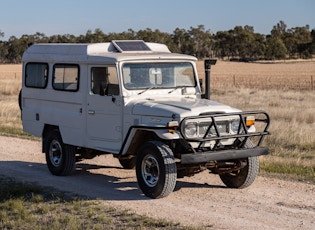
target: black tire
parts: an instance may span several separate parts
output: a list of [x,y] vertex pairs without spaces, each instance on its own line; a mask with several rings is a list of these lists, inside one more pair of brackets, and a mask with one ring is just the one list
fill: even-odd
[[119,159],[119,161],[121,165],[124,169],[134,169],[136,165],[136,157],[133,157],[129,159]]
[[157,141],[149,141],[143,145],[143,146],[139,151],[137,156],[136,171],[137,178],[139,186],[143,193],[147,196],[151,198],[160,198],[164,197],[168,195],[174,190],[176,183],[177,176],[177,172],[176,165],[172,150],[165,144],[161,142]]
[[[256,157],[248,157],[247,159],[243,159],[243,161],[246,161],[246,166],[243,168],[239,170],[234,171],[230,173],[226,173],[220,174],[220,177],[222,181],[227,187],[232,188],[245,188],[249,186],[253,183],[257,176],[259,171],[259,159],[256,155]],[[247,148],[252,148],[253,146],[251,141],[247,141],[246,145],[244,146]]]
[[68,145],[63,143],[62,139],[58,130],[50,130],[47,135],[45,139],[45,147],[44,145],[45,150],[46,160],[49,171],[54,175],[59,176],[65,176],[70,174],[74,171],[75,165],[76,160],[75,153],[76,150],[74,146]]

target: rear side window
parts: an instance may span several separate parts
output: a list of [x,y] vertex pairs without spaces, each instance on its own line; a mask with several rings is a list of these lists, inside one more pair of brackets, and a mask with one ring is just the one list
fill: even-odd
[[26,87],[37,88],[46,88],[48,79],[48,64],[46,63],[27,63],[25,69],[25,85]]
[[79,66],[74,64],[55,64],[53,68],[53,87],[55,90],[72,91],[78,91],[79,87]]

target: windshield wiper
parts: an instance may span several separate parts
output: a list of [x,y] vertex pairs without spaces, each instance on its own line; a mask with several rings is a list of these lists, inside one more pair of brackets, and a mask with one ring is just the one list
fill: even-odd
[[187,87],[188,86],[176,86],[176,87],[172,89],[167,93],[170,94],[174,92],[174,91],[180,88],[183,89]]
[[149,90],[156,88],[158,88],[156,86],[152,86],[148,88],[147,88],[142,91],[138,93],[138,95],[142,94]]

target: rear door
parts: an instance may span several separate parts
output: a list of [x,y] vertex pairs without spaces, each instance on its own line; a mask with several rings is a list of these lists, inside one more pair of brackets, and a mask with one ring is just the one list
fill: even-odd
[[88,146],[96,149],[113,153],[118,153],[120,149],[122,142],[122,99],[120,92],[116,68],[115,66],[89,66],[89,74],[90,88],[87,100],[87,126]]

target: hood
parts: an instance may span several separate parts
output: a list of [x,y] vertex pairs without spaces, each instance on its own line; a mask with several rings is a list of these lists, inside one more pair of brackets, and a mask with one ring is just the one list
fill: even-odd
[[171,117],[175,115],[175,117],[197,116],[201,114],[218,113],[223,113],[236,112],[241,111],[226,105],[213,101],[205,99],[191,98],[176,98],[172,99],[168,98],[166,99],[148,99],[141,101],[137,101],[133,106],[132,113],[135,115],[153,116],[166,117]]

